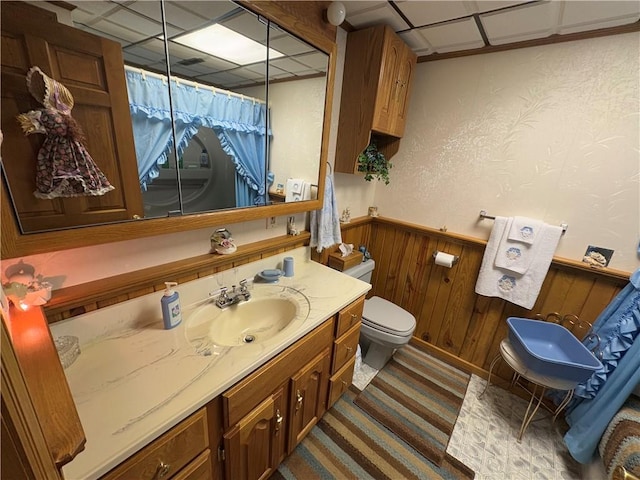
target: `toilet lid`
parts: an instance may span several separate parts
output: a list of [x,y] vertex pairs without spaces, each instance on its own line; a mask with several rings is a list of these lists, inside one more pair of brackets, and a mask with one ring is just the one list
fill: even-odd
[[379,330],[398,335],[411,335],[415,329],[416,321],[414,316],[400,307],[380,297],[375,296],[365,301],[362,321],[370,326]]

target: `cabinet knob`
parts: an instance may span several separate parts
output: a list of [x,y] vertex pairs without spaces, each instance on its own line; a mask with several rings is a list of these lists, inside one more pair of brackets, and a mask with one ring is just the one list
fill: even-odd
[[301,390],[297,390],[296,393],[296,400],[297,398],[295,410],[297,412],[302,407],[303,401],[303,396],[300,391]]
[[347,351],[349,354],[353,351],[353,347],[349,346],[347,346],[345,347]]
[[161,461],[158,466],[156,470],[156,475],[155,473],[154,479],[160,479],[164,477],[169,471],[171,467],[170,464],[167,464],[162,461]]
[[276,418],[274,430],[275,430],[275,435],[278,435],[279,431],[280,431],[283,420],[283,418],[281,414],[279,409],[276,409],[276,415],[275,413]]

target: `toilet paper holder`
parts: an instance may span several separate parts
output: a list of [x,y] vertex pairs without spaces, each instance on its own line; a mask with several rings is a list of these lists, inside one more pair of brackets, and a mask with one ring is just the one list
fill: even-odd
[[448,256],[453,257],[451,261],[451,267],[457,264],[459,260],[459,256],[455,255],[447,254],[445,252],[441,252],[437,250],[436,249],[433,253],[434,263],[439,253],[441,253]]

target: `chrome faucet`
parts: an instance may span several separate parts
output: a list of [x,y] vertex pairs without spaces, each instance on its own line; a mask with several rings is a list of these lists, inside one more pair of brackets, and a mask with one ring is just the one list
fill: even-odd
[[247,279],[240,280],[239,288],[234,285],[232,286],[232,290],[229,294],[227,287],[222,287],[220,290],[220,294],[215,301],[216,306],[223,309],[228,307],[250,299],[251,295],[247,286]]

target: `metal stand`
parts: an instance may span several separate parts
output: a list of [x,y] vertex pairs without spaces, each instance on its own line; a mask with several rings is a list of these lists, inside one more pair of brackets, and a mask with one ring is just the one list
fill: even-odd
[[[530,400],[519,431],[517,439],[519,443],[523,435],[529,425],[537,412],[541,404],[546,408],[541,402],[547,389],[566,390],[567,392],[561,403],[557,406],[555,410],[550,410],[553,415],[554,422],[559,414],[564,410],[572,398],[575,386],[575,382],[560,379],[553,377],[541,375],[528,369],[513,350],[509,340],[504,338],[500,345],[500,353],[491,361],[487,382],[483,391],[479,394],[479,398],[483,396],[490,384],[492,372],[498,361],[503,360],[514,370],[514,374],[512,378],[511,386],[518,385],[524,388],[531,394]],[[533,391],[529,391],[527,387],[520,382],[520,378],[524,378],[534,385]],[[538,395],[538,389],[541,389]]]

